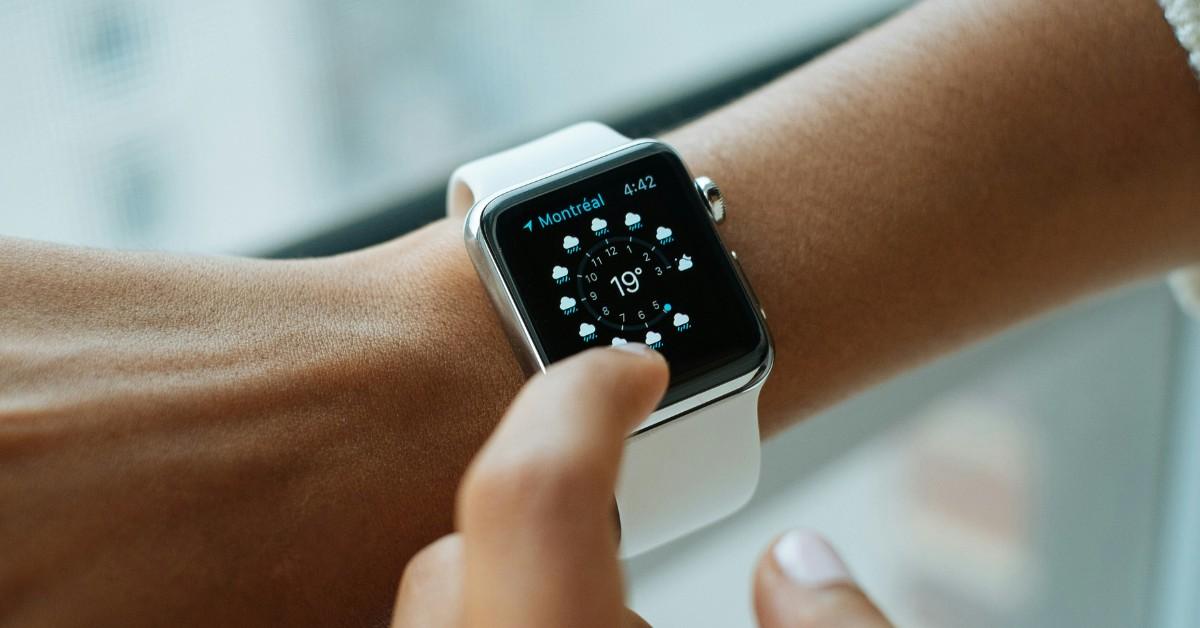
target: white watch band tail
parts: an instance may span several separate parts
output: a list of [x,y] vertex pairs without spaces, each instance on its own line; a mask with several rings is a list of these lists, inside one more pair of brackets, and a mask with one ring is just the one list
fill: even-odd
[[724,518],[741,508],[753,494],[759,478],[761,449],[757,413],[761,380],[753,388],[725,398],[628,439],[616,491],[619,515],[622,520],[621,557],[631,557]]

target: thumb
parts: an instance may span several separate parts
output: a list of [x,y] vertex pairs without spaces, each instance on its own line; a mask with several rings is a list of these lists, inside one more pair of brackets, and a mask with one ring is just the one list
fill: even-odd
[[891,624],[853,581],[843,561],[823,538],[810,531],[794,530],[780,536],[760,560],[756,570],[754,592],[755,609],[761,628],[826,628],[848,626],[859,628],[890,628]]

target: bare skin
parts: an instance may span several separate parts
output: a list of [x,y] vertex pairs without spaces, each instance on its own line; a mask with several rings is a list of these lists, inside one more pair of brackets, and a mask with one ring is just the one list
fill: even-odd
[[[523,380],[463,249],[458,221],[445,220],[384,246],[325,260],[273,262],[81,250],[13,240],[0,240],[0,624],[17,626],[128,625],[365,625],[387,618],[401,567],[418,549],[452,529],[453,498],[459,478]],[[739,256],[768,313],[777,348],[776,370],[763,393],[761,420],[768,435],[878,380],[1074,299],[1200,259],[1200,91],[1153,0],[1119,0],[1099,6],[1065,0],[930,0],[776,83],[667,136],[696,172],[720,181],[732,207],[722,235]]]
[[[481,294],[464,310],[449,297],[477,281],[467,268],[437,277],[444,298],[419,298],[402,276],[410,264],[429,266],[447,243],[418,236],[397,244],[388,253],[324,262],[275,263],[70,250],[23,242],[5,242],[0,265],[23,272],[0,274],[0,292],[23,295],[0,314],[0,583],[0,617],[5,625],[173,625],[360,624],[387,613],[398,572],[409,555],[451,525],[453,485],[503,409],[501,394],[474,396],[449,383],[468,373],[482,390],[514,391],[521,383],[497,325],[478,314],[489,312]],[[473,358],[455,367],[418,340],[469,328],[479,329]],[[430,319],[445,327],[413,323]]]

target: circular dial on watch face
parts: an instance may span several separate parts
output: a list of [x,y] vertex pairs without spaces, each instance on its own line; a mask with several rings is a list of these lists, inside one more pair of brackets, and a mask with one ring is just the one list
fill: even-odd
[[607,238],[593,245],[584,255],[577,272],[577,283],[581,302],[587,310],[603,324],[617,330],[645,330],[666,316],[670,306],[664,303],[662,290],[667,272],[672,267],[657,246],[637,238],[625,236]]

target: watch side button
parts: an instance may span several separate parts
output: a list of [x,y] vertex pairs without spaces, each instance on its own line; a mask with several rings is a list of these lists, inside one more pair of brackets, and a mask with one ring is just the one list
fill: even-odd
[[760,306],[759,308],[759,312],[761,317],[764,321],[768,318],[767,317],[765,310]]
[[720,224],[724,221],[726,213],[726,205],[724,197],[719,187],[709,177],[697,177],[694,181],[695,185],[705,202],[710,215],[716,224]]

